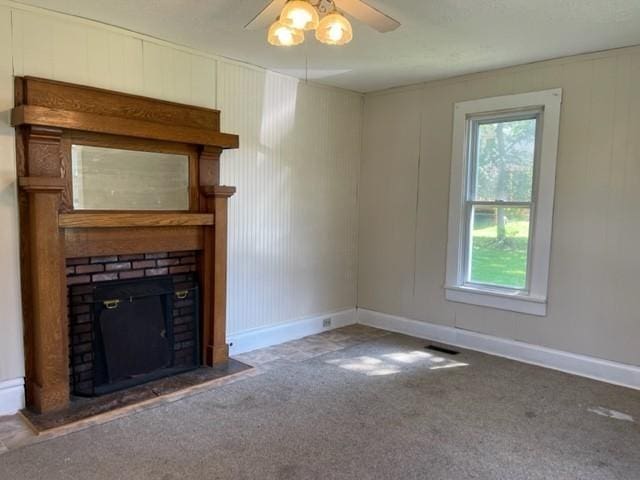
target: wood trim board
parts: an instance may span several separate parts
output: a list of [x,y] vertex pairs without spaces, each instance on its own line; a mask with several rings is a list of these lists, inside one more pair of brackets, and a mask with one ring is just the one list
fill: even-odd
[[125,227],[156,227],[179,226],[210,226],[214,224],[214,214],[210,213],[146,213],[142,212],[138,213],[103,213],[91,212],[89,213],[63,213],[58,215],[58,225],[62,228],[102,228]]

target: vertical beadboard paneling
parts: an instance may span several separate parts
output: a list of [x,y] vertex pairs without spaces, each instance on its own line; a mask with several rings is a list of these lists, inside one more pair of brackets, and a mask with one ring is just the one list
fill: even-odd
[[293,320],[319,313],[353,307],[355,302],[356,242],[356,196],[360,151],[361,96],[305,85],[297,80],[225,62],[218,62],[218,108],[222,111],[222,129],[240,133],[241,149],[224,153],[222,175],[224,183],[236,185],[239,193],[230,202],[229,275],[228,317],[230,334]]
[[[261,189],[257,178],[259,170],[269,168],[264,150],[261,145],[261,128],[263,124],[263,102],[265,78],[265,73],[218,62],[217,106],[221,111],[221,122],[223,130],[240,134],[241,146],[239,150],[224,152],[222,164],[222,183],[236,185],[238,193],[230,200],[229,209],[228,332],[232,333],[245,330],[254,322],[259,323],[265,315],[261,310],[266,305],[264,289],[270,285],[276,290],[281,286],[274,283],[283,277],[269,279],[266,274],[268,270],[265,243],[269,234],[278,236],[281,229],[287,229],[286,207],[280,206],[279,211],[281,218],[277,224],[271,221],[274,215],[270,217],[269,200],[265,187]],[[272,162],[279,162],[280,156],[269,153],[268,158],[272,158]],[[248,279],[252,279],[251,290],[242,288],[249,283]],[[280,305],[284,312],[288,311],[287,305]],[[283,172],[283,184],[286,180],[286,172]],[[274,181],[274,175],[264,180]],[[288,247],[283,239],[283,247]]]
[[[424,93],[419,207],[417,212],[382,195],[363,195],[360,202],[361,236],[359,307],[436,323],[453,324],[457,327],[558,349],[636,365],[640,365],[640,350],[636,347],[640,333],[640,298],[637,294],[637,273],[640,269],[640,257],[637,253],[640,235],[637,207],[640,203],[640,107],[640,47],[585,57],[575,57],[430,83],[413,89]],[[447,223],[451,132],[451,112],[456,101],[557,87],[563,88],[551,262],[548,317],[536,317],[444,301],[443,287],[446,250],[442,237]],[[366,95],[364,145],[380,144],[380,125],[387,124],[385,143],[393,145],[416,142],[416,131],[406,138],[416,120],[403,109],[394,109],[393,105],[402,105],[409,89]],[[412,162],[413,152],[402,146],[391,155],[383,149],[364,147],[361,191],[376,190],[402,182],[411,190],[410,175],[401,166]],[[390,273],[407,279],[415,268],[415,295],[409,299],[390,283],[389,276],[361,275],[381,265],[389,265]],[[389,223],[395,225],[397,216],[416,223],[416,265],[407,265],[405,249],[414,239],[409,229],[396,229],[397,239],[388,234]],[[363,238],[363,232],[376,239],[375,253],[367,254],[368,241]],[[379,168],[390,158],[399,168]],[[389,222],[369,223],[369,218],[386,218]],[[389,108],[376,108],[385,101]]]
[[19,273],[19,252],[16,183],[15,144],[14,132],[9,123],[9,111],[13,106],[11,12],[9,8],[0,5],[0,113],[0,165],[0,237],[0,327],[0,381],[17,378],[24,375]]

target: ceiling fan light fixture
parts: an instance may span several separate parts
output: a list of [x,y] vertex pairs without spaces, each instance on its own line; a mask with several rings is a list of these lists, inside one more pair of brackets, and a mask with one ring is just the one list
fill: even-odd
[[268,36],[268,41],[271,45],[278,46],[295,46],[304,42],[304,31],[290,27],[277,20],[269,27]]
[[353,34],[352,27],[348,19],[338,12],[334,12],[325,16],[320,22],[316,31],[316,39],[322,43],[330,45],[344,45],[350,42],[353,38]]
[[302,30],[313,30],[317,28],[319,24],[319,16],[316,8],[307,1],[301,0],[291,0],[285,5],[281,13],[280,18],[281,23],[291,28]]

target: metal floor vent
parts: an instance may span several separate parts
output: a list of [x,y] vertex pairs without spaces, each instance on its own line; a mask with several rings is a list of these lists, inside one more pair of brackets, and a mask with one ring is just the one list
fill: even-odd
[[460,353],[461,352],[445,347],[431,344],[425,347],[425,348],[429,350],[436,351],[438,352],[452,355],[456,355]]

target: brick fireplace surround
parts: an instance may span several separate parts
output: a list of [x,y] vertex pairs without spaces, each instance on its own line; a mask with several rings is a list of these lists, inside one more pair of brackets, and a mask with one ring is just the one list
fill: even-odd
[[192,251],[180,252],[173,252],[153,253],[73,258],[66,259],[66,270],[67,286],[72,285],[147,277],[187,273],[196,271],[196,252]]
[[[77,394],[92,395],[94,390],[93,378],[94,356],[94,320],[91,314],[91,305],[94,301],[93,290],[95,285],[116,280],[129,280],[170,275],[177,289],[191,289],[195,286],[196,258],[197,252],[193,251],[171,252],[71,258],[66,260],[66,275],[68,290],[68,296],[70,384],[70,390]],[[197,353],[196,334],[193,330],[193,324],[196,306],[193,297],[188,297],[173,303],[173,323],[175,366],[190,364]]]

